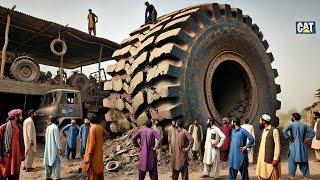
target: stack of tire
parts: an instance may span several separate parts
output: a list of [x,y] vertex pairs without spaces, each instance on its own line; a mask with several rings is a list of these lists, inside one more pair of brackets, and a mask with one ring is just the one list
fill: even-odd
[[159,119],[162,125],[168,124],[172,118],[180,118],[188,124],[195,118],[199,119],[204,124],[207,117],[214,117],[218,123],[222,123],[222,117],[210,102],[211,92],[208,87],[210,80],[205,80],[210,74],[210,68],[214,67],[215,61],[230,60],[239,62],[244,68],[252,80],[252,100],[249,104],[248,116],[256,125],[261,114],[267,113],[274,117],[281,104],[275,96],[280,92],[280,86],[275,83],[275,79],[278,75],[277,70],[272,68],[271,64],[274,60],[272,53],[266,52],[269,46],[263,35],[256,24],[252,24],[252,20],[248,15],[243,15],[241,10],[237,8],[231,8],[230,5],[213,3],[194,6],[173,12],[158,18],[157,23],[145,25],[131,33],[129,38],[125,39],[121,44],[122,48],[114,52],[113,57],[118,63],[107,67],[107,72],[114,77],[105,83],[104,88],[110,95],[103,100],[103,104],[108,110],[105,116],[106,120],[111,122],[110,130],[115,133],[125,132],[133,125],[142,126],[149,119]]

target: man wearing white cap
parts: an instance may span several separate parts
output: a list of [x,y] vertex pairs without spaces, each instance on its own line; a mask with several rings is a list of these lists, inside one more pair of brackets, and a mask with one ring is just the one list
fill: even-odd
[[261,139],[258,158],[257,163],[256,174],[259,178],[261,180],[278,180],[280,179],[281,171],[281,166],[279,162],[280,160],[280,148],[281,150],[280,141],[279,130],[271,126],[271,118],[268,114],[263,114],[259,121],[260,127],[263,131]]

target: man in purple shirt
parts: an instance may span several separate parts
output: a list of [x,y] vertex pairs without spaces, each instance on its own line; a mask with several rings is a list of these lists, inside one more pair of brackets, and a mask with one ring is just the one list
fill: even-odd
[[[159,144],[160,146],[162,140],[160,136],[156,131],[152,129],[152,121],[148,120],[145,125],[145,127],[138,131],[132,138],[132,142],[134,146],[140,148],[139,165],[138,163],[139,175],[139,180],[144,180],[146,175],[146,172],[149,172],[150,178],[152,180],[158,180],[157,164],[157,160],[156,149],[159,148]],[[155,142],[156,138],[157,140],[157,145]],[[140,140],[138,143],[138,139]]]

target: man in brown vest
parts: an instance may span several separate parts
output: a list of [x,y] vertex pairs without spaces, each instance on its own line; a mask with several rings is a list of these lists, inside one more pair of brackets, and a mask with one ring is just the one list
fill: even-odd
[[192,136],[194,140],[194,143],[192,149],[192,154],[193,160],[201,160],[201,155],[202,157],[201,150],[201,143],[203,139],[203,132],[202,127],[199,123],[197,119],[195,119],[193,123],[193,124],[190,125],[188,131]]
[[316,158],[317,162],[320,162],[320,113],[318,112],[314,112],[313,115],[314,113],[314,118],[316,121],[315,125],[314,126],[314,130],[316,134],[312,142],[311,148],[315,150]]
[[280,148],[281,150],[279,131],[275,128],[271,126],[271,118],[269,115],[265,114],[259,119],[260,129],[264,129],[262,135],[260,145],[258,158],[257,163],[256,173],[260,180],[279,180],[280,178],[281,171],[281,166],[279,162],[280,160]]

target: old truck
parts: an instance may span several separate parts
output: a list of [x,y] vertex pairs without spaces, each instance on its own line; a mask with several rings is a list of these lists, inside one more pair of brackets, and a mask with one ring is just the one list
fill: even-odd
[[[7,112],[14,108],[21,108],[25,112],[30,109],[37,109],[38,116],[35,120],[36,129],[39,136],[43,136],[50,116],[57,116],[59,119],[59,125],[62,126],[70,122],[70,118],[75,118],[81,123],[85,114],[90,111],[99,112],[103,109],[102,100],[106,93],[102,91],[104,73],[100,63],[106,61],[111,60],[113,52],[120,47],[118,44],[106,39],[95,37],[70,27],[60,25],[55,23],[30,16],[20,12],[11,10],[0,6],[0,45],[5,45],[2,50],[6,56],[1,61],[4,65],[4,70],[3,77],[0,81],[0,124],[4,123],[7,116]],[[67,51],[62,60],[61,58],[52,53],[50,45],[54,39],[59,39],[64,41],[67,46]],[[40,72],[41,65],[46,65],[55,70],[60,69],[62,72],[77,69],[79,73],[74,73],[69,77],[64,75],[61,83],[58,73],[56,77],[51,76],[56,72]],[[87,76],[82,73],[82,67],[97,63],[98,69],[96,78]],[[61,48],[58,43],[54,48],[59,51]]]

